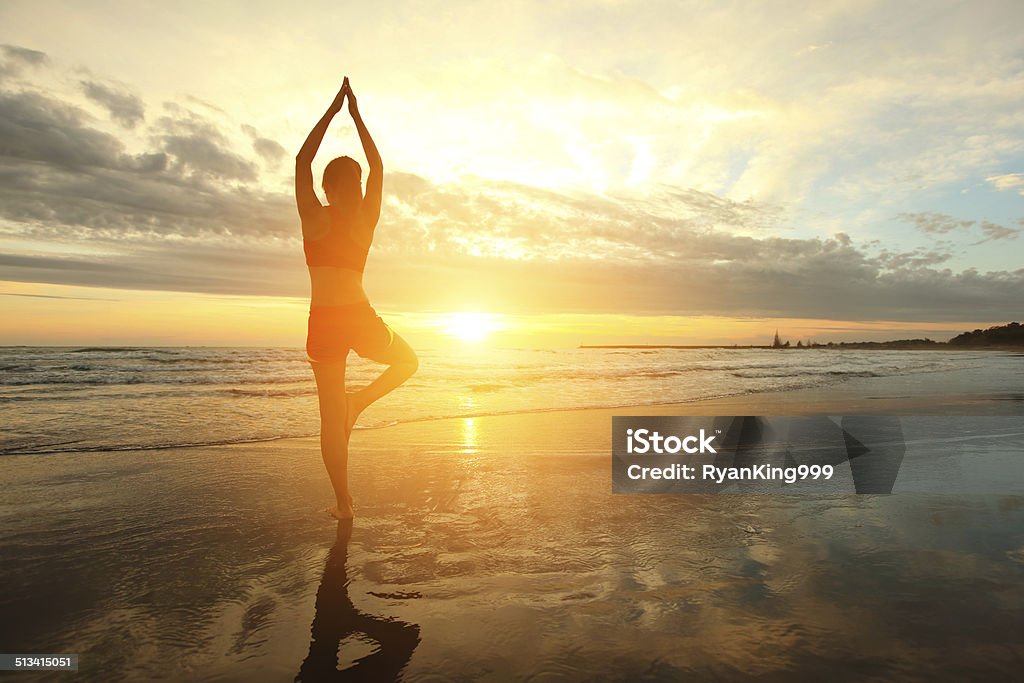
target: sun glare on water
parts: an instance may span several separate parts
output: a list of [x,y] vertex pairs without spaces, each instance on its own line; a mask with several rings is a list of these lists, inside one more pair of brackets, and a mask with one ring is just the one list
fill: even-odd
[[484,340],[493,332],[503,328],[496,315],[476,312],[459,312],[446,315],[443,322],[443,328],[446,333],[463,341],[470,342],[480,342]]

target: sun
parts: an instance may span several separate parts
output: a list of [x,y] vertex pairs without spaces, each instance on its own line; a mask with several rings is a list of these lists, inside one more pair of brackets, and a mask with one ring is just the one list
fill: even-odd
[[446,333],[466,342],[480,342],[487,338],[490,333],[502,328],[502,326],[495,315],[477,312],[457,312],[444,316],[443,326]]

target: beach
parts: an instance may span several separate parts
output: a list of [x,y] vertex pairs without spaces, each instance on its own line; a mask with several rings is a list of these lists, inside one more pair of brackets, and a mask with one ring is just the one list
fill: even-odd
[[1022,679],[1024,664],[1024,114],[1024,0],[969,2],[548,2],[479,4],[24,2],[0,3],[0,562],[0,682],[257,683],[340,681],[431,683],[994,681]]
[[0,682],[257,683],[351,681],[426,683],[885,682],[1019,680],[1024,668],[1024,114],[1024,0],[969,2],[548,2],[479,4],[24,2],[0,3],[0,626]]
[[550,411],[412,422],[355,432],[349,466],[357,517],[349,528],[323,512],[331,498],[315,438],[153,450],[11,455],[0,458],[5,490],[2,506],[3,641],[10,652],[78,653],[78,674],[18,674],[19,680],[331,680],[344,668],[348,680],[466,681],[485,680],[872,679],[923,680],[1008,677],[1020,664],[1019,624],[1024,616],[1024,496],[906,495],[749,496],[745,495],[612,495],[609,469],[611,415],[1022,415],[1023,402],[1000,395],[946,392],[958,378],[933,372],[897,380],[855,379],[839,385],[654,406]]

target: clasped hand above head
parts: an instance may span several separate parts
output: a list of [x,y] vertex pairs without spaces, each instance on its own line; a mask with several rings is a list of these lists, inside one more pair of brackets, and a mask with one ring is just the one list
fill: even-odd
[[348,98],[348,107],[350,115],[354,117],[358,117],[358,108],[357,99],[352,90],[348,77],[344,77],[342,86],[332,103],[331,110],[336,113],[342,110],[346,97]]

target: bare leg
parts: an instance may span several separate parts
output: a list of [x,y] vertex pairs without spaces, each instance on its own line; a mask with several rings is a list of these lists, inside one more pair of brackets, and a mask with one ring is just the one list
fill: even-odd
[[350,434],[353,425],[361,412],[368,406],[392,391],[411,377],[418,368],[418,359],[415,353],[405,340],[395,333],[392,343],[384,350],[363,356],[369,359],[389,366],[385,371],[364,388],[347,395],[347,410],[346,433]]
[[320,436],[322,457],[334,490],[336,499],[336,506],[329,511],[338,519],[351,519],[354,515],[348,488],[347,472],[348,450],[348,433],[346,429],[348,406],[345,390],[345,361],[328,363],[311,363],[316,380],[321,420],[321,431]]

